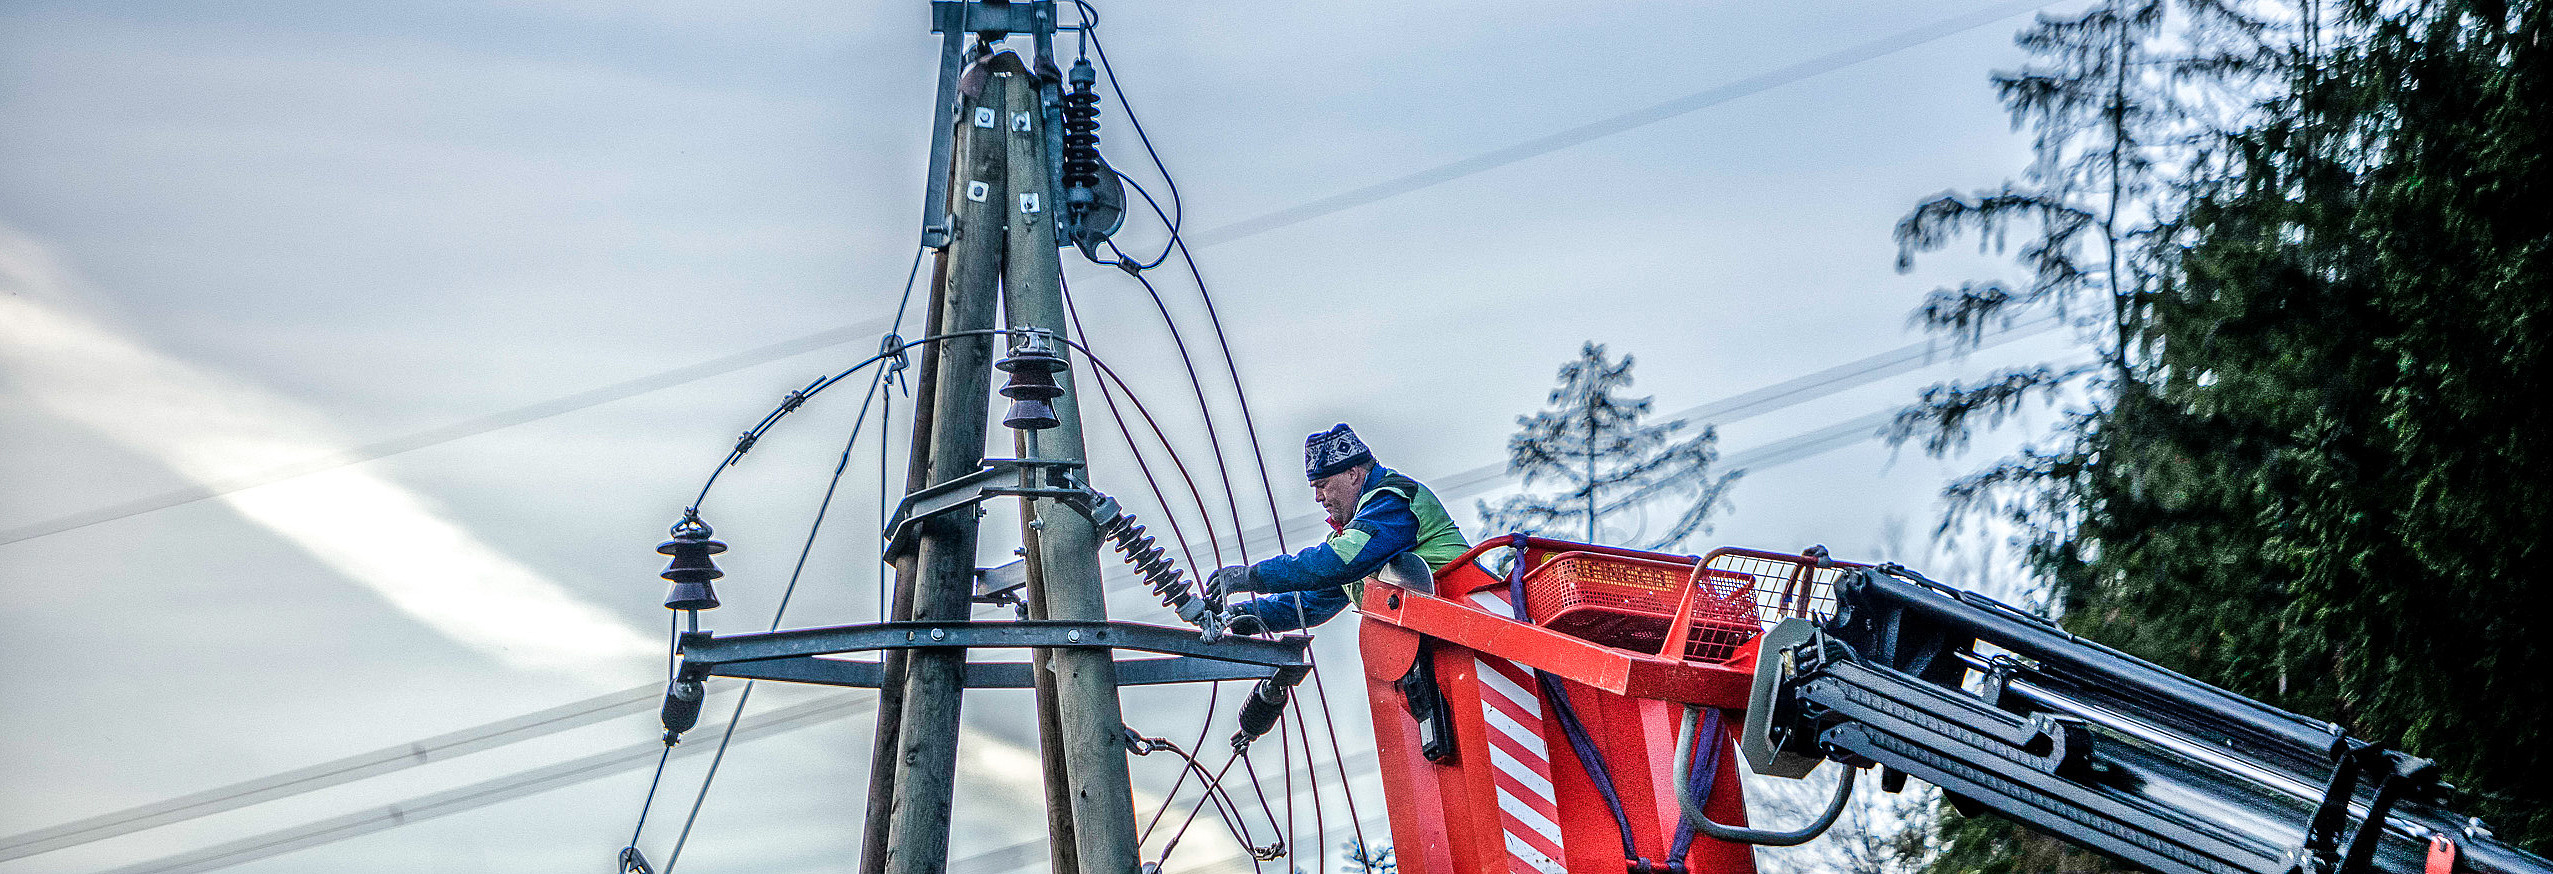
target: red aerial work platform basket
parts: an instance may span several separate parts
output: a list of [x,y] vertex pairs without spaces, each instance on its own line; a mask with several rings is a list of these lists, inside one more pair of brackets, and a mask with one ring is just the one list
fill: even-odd
[[1675,629],[1680,606],[1690,632],[1684,648],[1687,659],[1728,662],[1738,646],[1761,631],[1751,575],[1717,569],[1690,559],[1666,560],[1577,551],[1557,554],[1532,570],[1524,579],[1529,619],[1545,628],[1594,642],[1654,653],[1666,653],[1665,641]]
[[[1718,823],[1745,822],[1735,748],[1762,628],[1784,615],[1812,615],[1832,602],[1826,588],[1852,565],[1781,553],[1725,549],[1697,558],[1522,536],[1494,538],[1437,572],[1434,595],[1378,583],[1366,588],[1360,641],[1398,861],[1405,874],[1621,874],[1640,858],[1664,873],[1681,821],[1673,771],[1677,725],[1687,704],[1720,709],[1719,730],[1697,740],[1693,783],[1707,793],[1702,808]],[[1695,836],[1680,860],[1691,874],[1753,874],[1751,848]],[[1621,807],[1620,821],[1582,758],[1593,758]],[[1502,575],[1479,560],[1498,551],[1513,555],[1514,568]],[[1512,593],[1522,592],[1527,621],[1517,620]]]

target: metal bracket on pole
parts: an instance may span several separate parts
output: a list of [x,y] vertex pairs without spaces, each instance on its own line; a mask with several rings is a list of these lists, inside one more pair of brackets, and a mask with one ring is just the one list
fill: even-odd
[[[982,470],[907,495],[888,520],[886,557],[891,560],[913,548],[921,525],[938,515],[974,505],[990,497],[1005,496],[1067,500],[1087,504],[1093,494],[1074,480],[1070,471],[1083,466],[1077,462],[1030,458],[1014,459],[984,459]],[[1019,487],[1023,471],[1046,470],[1046,487]]]
[[1056,20],[1053,0],[1026,0],[1012,3],[1005,0],[934,0],[931,4],[931,32],[943,34],[924,207],[922,244],[929,248],[945,248],[954,238],[954,225],[946,207],[953,146],[952,120],[956,111],[960,76],[965,63],[965,38],[970,32],[986,43],[998,42],[1017,32],[1037,36],[1041,47],[1051,40]]
[[[1231,636],[1209,645],[1193,630],[1120,621],[1004,621],[1000,622],[891,622],[722,636],[696,631],[683,635],[680,676],[694,680],[714,676],[871,688],[877,687],[884,672],[879,662],[823,658],[819,656],[859,651],[949,647],[980,648],[1092,648],[1156,653],[1169,657],[1116,660],[1120,685],[1143,685],[1277,677],[1280,682],[1296,682],[1310,670],[1304,654],[1311,638],[1299,635],[1270,640]],[[1030,688],[1033,684],[1030,662],[970,662],[965,667],[966,688]]]

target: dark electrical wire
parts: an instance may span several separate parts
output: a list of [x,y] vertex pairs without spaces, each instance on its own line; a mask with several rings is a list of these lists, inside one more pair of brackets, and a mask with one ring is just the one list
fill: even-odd
[[[778,631],[837,491],[866,423],[870,405],[882,391],[887,371],[881,368],[874,376],[870,389],[853,421],[853,425],[794,564],[767,631]],[[666,859],[662,874],[673,874],[736,730],[741,724],[745,708],[757,682],[748,680],[739,696],[673,849]]]
[[[1202,381],[1181,332],[1164,299],[1142,272],[1167,260],[1174,251],[1181,255],[1206,309],[1234,391],[1280,552],[1290,552],[1266,459],[1237,364],[1200,266],[1179,233],[1184,210],[1173,175],[1147,136],[1093,26],[1085,26],[1083,34],[1097,53],[1122,109],[1171,196],[1172,205],[1168,215],[1154,197],[1132,178],[1118,172],[1122,182],[1136,191],[1168,227],[1169,238],[1160,255],[1127,271],[1141,284],[1164,320],[1195,393],[1224,488],[1226,506],[1233,514],[1237,546],[1247,561],[1247,541],[1240,534],[1244,526],[1211,408],[1206,399]],[[1345,776],[1335,720],[1317,664],[1313,664],[1311,674],[1322,721],[1340,771],[1339,791],[1346,803],[1360,846],[1364,838],[1353,791]],[[1312,737],[1300,707],[1293,713],[1306,759],[1307,776],[1311,784],[1318,859],[1326,849],[1326,827]],[[1293,801],[1288,790],[1288,854],[1293,853],[1292,817]],[[1095,25],[1095,15],[1086,2],[1076,1],[1083,11],[1086,25]],[[1123,259],[1128,258],[1112,241],[1109,248]],[[1218,542],[1217,563],[1222,563]]]
[[[1194,755],[1165,738],[1143,738],[1135,752],[1140,756],[1155,750],[1168,750],[1183,759],[1182,778],[1192,773],[1201,778],[1201,793],[1214,804],[1229,833],[1244,847],[1254,846],[1245,821],[1240,816],[1240,809],[1222,783],[1222,773],[1208,771]],[[1164,797],[1163,805],[1156,813],[1152,825],[1157,825],[1161,818],[1159,813],[1172,808],[1176,795],[1175,791]],[[1142,835],[1137,838],[1138,846],[1149,836],[1153,828],[1149,824]],[[1185,827],[1169,841],[1173,847],[1185,831]],[[1165,846],[1165,858],[1170,847]]]
[[[1179,216],[1164,211],[1160,203],[1135,180],[1119,172],[1122,183],[1134,189],[1169,228],[1169,239],[1160,255],[1147,263],[1138,263],[1109,241],[1110,252],[1117,254],[1128,273],[1140,283],[1155,306],[1172,337],[1174,347],[1194,391],[1224,492],[1225,506],[1232,513],[1237,545],[1247,562],[1247,540],[1238,533],[1245,527],[1211,406],[1207,401],[1202,379],[1175,317],[1157,288],[1142,273],[1167,260],[1174,251],[1181,255],[1207,312],[1232,385],[1272,523],[1276,523],[1278,551],[1290,553],[1263,448],[1231,348],[1200,266],[1178,233]],[[1316,839],[1316,861],[1326,850],[1326,819],[1312,734],[1300,707],[1293,714],[1305,757],[1311,791]],[[1332,745],[1334,764],[1341,760],[1335,719],[1316,663],[1311,670],[1322,724]],[[1339,791],[1347,806],[1359,841],[1364,840],[1352,788],[1341,764]],[[1146,139],[1146,150],[1173,196],[1173,211],[1179,210],[1175,178]],[[1141,137],[1141,126],[1112,69],[1108,70],[1112,89],[1118,90],[1121,106]],[[1291,769],[1288,765],[1287,854],[1293,854]],[[1212,539],[1218,565],[1223,564],[1219,538]],[[1187,777],[1184,771],[1172,790],[1174,794]],[[1280,731],[1280,743],[1287,743],[1286,732]],[[1211,706],[1206,726],[1211,726]],[[1103,68],[1107,63],[1101,46]]]
[[[883,394],[879,417],[878,488],[878,517],[883,531],[889,513],[891,452],[887,449],[892,439],[892,410],[894,393],[890,391]],[[899,337],[903,331],[904,319],[913,296],[919,270],[926,247],[917,247],[890,329],[889,337]],[[881,543],[880,552],[879,618],[882,622],[891,617],[892,576],[883,570],[888,564]],[[893,360],[883,376],[890,387],[903,389],[910,396],[910,384],[902,376],[908,362],[900,357]],[[939,271],[935,268],[935,287],[939,281]]]
[[[816,379],[804,388],[790,392],[776,408],[738,438],[734,446],[704,483],[695,499],[685,512],[687,516],[695,516],[722,473],[742,460],[768,431],[784,418],[824,391],[873,364],[899,358],[904,351],[924,345],[977,336],[1003,336],[1030,332],[1026,329],[991,328],[959,331],[922,337],[899,343],[889,343],[889,348],[833,375]],[[1080,342],[1069,338],[1060,338],[1061,342],[1083,353],[1094,365],[1124,386],[1105,363]]]
[[[1201,270],[1184,241],[1174,236],[1173,240],[1189,270],[1203,302],[1235,392],[1236,401],[1263,489],[1272,523],[1281,518],[1264,451],[1261,444],[1254,414],[1227,335]],[[1291,553],[1281,525],[1276,532],[1279,553]]]
[[[1173,512],[1140,447],[1133,431],[1119,409],[1107,384],[1107,376],[1095,381],[1103,399],[1124,438],[1143,478],[1163,511],[1163,516],[1191,569],[1199,569],[1200,565],[1179,522],[1178,514]],[[1163,431],[1129,390],[1128,395],[1186,484],[1208,531],[1209,541],[1219,539],[1213,530],[1213,520],[1204,503],[1202,492],[1197,488],[1182,459]],[[1070,288],[1067,284],[1063,290],[1068,316],[1072,321],[1075,335],[1087,338],[1088,334],[1080,321]]]
[[[1191,806],[1186,818],[1165,845],[1162,854],[1154,863],[1166,869],[1168,860],[1185,834],[1207,802],[1207,797],[1201,797],[1196,804]],[[1210,782],[1219,785],[1236,760],[1248,766],[1248,758],[1237,749],[1214,774]],[[1260,852],[1246,837],[1246,830],[1241,842],[1250,857],[1254,871],[1260,870]],[[1166,812],[1171,806],[1166,798],[1162,810]],[[1250,783],[1255,787],[1258,783],[1253,773]],[[1232,824],[1238,825],[1238,818],[1234,816]]]
[[[1185,205],[1174,176],[1148,136],[1096,32],[1097,13],[1085,0],[1074,0],[1084,18],[1083,36],[1096,54],[1122,110],[1171,198],[1167,212],[1139,182],[1118,171],[1120,180],[1134,189],[1166,224],[1168,237],[1161,254],[1131,272],[1153,297],[1180,348],[1181,357],[1199,391],[1201,411],[1217,454],[1218,467],[1223,467],[1220,441],[1215,435],[1211,410],[1204,407],[1202,384],[1164,301],[1140,272],[1167,260],[1174,249],[1182,254],[1202,298],[1234,386],[1237,402],[1273,520],[1280,517],[1254,420],[1220,318],[1200,271],[1181,236]],[[1228,507],[1233,513],[1236,532],[1242,527],[1239,504],[1233,499],[1228,468],[1222,471]],[[1281,529],[1277,537],[1280,551],[1289,551]],[[1111,251],[1126,257],[1111,241]],[[1246,541],[1235,543],[1246,552]]]
[[[1191,385],[1222,489],[1226,508],[1233,516],[1234,529],[1237,533],[1242,527],[1238,502],[1232,487],[1232,479],[1210,401],[1207,397],[1203,382],[1185,342],[1183,334],[1165,301],[1149,280],[1137,273],[1133,277],[1139,282],[1153,302],[1172,338],[1174,347]],[[1225,564],[1219,542],[1212,546],[1217,566]]]
[[1312,661],[1310,673],[1315,694],[1332,751],[1332,761],[1337,772],[1341,793],[1348,809],[1350,823],[1360,847],[1365,845],[1365,836],[1362,830],[1362,820],[1345,766],[1345,755],[1339,740],[1336,724],[1331,718],[1332,710],[1326,695],[1326,687],[1322,682],[1318,664],[1306,647],[1307,661]]
[[[1424,189],[1554,151],[1645,126],[1926,43],[2051,4],[2025,1],[1991,6],[1723,85],[1479,155],[1402,175],[1389,180],[1204,231],[1196,246],[1220,245]],[[547,418],[866,336],[873,329],[865,325],[842,328],[411,435],[209,486],[182,489],[0,531],[0,546],[114,521],[311,473],[372,460]]]

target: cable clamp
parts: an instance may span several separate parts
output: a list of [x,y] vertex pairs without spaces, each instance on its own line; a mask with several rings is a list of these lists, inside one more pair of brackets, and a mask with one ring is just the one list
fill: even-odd
[[1135,756],[1144,756],[1162,750],[1178,751],[1178,747],[1172,742],[1165,738],[1144,737],[1129,726],[1121,726],[1128,751]]

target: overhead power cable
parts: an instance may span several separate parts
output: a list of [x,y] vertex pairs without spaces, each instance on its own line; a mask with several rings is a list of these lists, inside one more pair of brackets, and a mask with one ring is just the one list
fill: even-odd
[[1625,113],[1573,127],[1502,148],[1190,235],[1194,245],[1202,247],[1227,243],[1431,187],[1619,133],[1629,131],[1887,55],[2050,5],[2046,0],[2022,0],[1994,5]]
[[313,791],[589,725],[654,708],[663,696],[662,683],[652,683],[474,727],[145,805],[0,838],[0,861],[7,861],[237,809],[275,799]]
[[[1732,422],[1817,400],[1939,363],[1950,352],[1936,342],[1919,342],[1767,386],[1712,401],[1664,417],[1714,425]],[[1429,478],[1430,488],[1442,500],[1454,500],[1483,493],[1507,480],[1506,463],[1499,462]],[[2061,321],[2050,316],[2022,321],[1985,332],[1967,354],[2042,334],[2059,326]],[[1282,527],[1310,527],[1321,520],[1316,514],[1295,517],[1237,534],[1243,544],[1266,540]],[[1759,461],[1753,464],[1758,468],[1770,466]],[[1895,415],[1893,410],[1874,415]]]
[[[1393,179],[1201,232],[1191,237],[1199,248],[1234,241],[1423,189],[1611,135],[1625,132],[1922,44],[2050,4],[2025,0],[1988,7],[1638,110],[1550,134],[1509,147],[1410,173]],[[890,320],[878,318],[559,398],[399,437],[208,485],[186,488],[0,530],[0,546],[151,512],[281,480],[389,456],[550,417],[871,336]]]
[[576,393],[215,482],[152,495],[11,528],[0,530],[0,546],[134,516],[319,472],[375,460],[565,414],[857,340],[873,340],[891,321],[880,318],[827,330]]
[[[452,814],[583,782],[646,765],[666,751],[662,743],[650,741],[383,806],[232,841],[199,850],[114,869],[104,874],[188,874],[210,871],[372,833],[426,819]],[[757,716],[754,723],[737,731],[738,738],[751,739],[853,716],[874,708],[874,698],[831,696]],[[678,745],[674,755],[684,755],[709,748]]]

